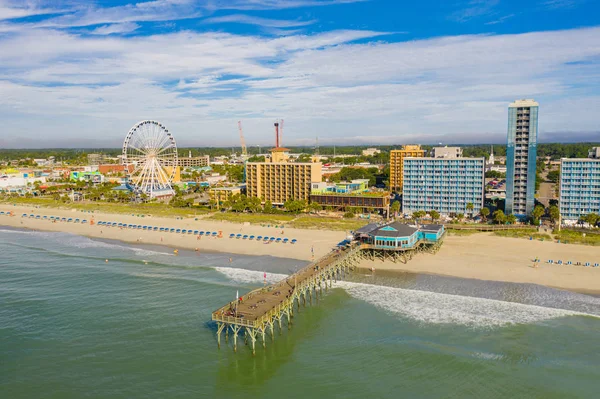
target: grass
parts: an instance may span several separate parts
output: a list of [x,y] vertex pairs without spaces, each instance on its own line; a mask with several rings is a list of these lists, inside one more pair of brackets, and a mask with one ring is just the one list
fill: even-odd
[[217,212],[207,217],[204,219],[210,220],[225,221],[237,223],[244,223],[246,222],[254,224],[278,224],[292,221],[297,215],[281,214],[272,214],[250,213]]
[[173,208],[166,204],[162,203],[131,204],[92,202],[65,203],[51,199],[45,198],[13,198],[3,201],[4,204],[10,204],[40,206],[50,208],[71,209],[75,209],[83,211],[87,211],[122,214],[136,214],[157,216],[164,217],[191,217],[208,213],[208,210],[200,208]]
[[367,224],[369,222],[364,220],[331,218],[311,216],[301,216],[289,223],[287,226],[302,229],[311,229],[334,230],[355,230]]
[[446,229],[446,231],[448,235],[457,236],[469,236],[475,234],[484,233],[486,233],[481,231],[473,229],[466,229],[462,230],[452,229]]
[[494,231],[493,234],[497,236],[505,237],[518,238],[527,238],[532,237],[535,239],[542,239],[551,240],[552,238],[545,234],[541,234],[536,232],[536,230],[529,229],[523,228],[525,229],[518,229],[504,230]]
[[559,232],[555,232],[555,238],[562,242],[582,244],[587,245],[600,246],[600,234],[592,232],[586,233],[579,231],[564,229]]

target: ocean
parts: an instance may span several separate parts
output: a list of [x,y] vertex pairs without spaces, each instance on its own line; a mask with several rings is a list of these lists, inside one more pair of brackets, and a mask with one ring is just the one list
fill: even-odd
[[264,348],[258,346],[255,358],[243,343],[236,354],[230,345],[217,348],[215,325],[210,322],[211,311],[234,299],[238,289],[240,294],[263,284],[263,271],[271,283],[305,265],[297,260],[182,251],[176,256],[170,249],[101,241],[64,233],[36,232],[0,228],[0,397],[5,398],[510,398],[597,398],[600,391],[600,298],[528,284],[499,283],[417,274],[388,274],[356,272],[337,284],[314,306],[300,309],[290,330],[286,329]]

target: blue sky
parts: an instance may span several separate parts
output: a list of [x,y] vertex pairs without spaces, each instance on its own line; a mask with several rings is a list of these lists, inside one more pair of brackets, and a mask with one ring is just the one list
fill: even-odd
[[165,123],[181,146],[238,146],[237,120],[242,121],[248,145],[267,145],[273,142],[272,124],[277,119],[285,119],[283,145],[312,145],[318,135],[321,144],[485,143],[505,141],[508,103],[519,98],[535,98],[540,104],[540,141],[600,141],[600,2],[593,0],[535,0],[527,1],[477,0],[422,1],[352,0],[162,0],[148,1],[0,0],[0,117],[3,122],[0,147],[118,147],[131,126],[139,120],[154,119]]

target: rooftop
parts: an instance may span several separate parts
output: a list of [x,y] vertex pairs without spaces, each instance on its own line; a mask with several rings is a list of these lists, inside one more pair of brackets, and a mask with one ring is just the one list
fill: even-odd
[[517,100],[509,105],[509,108],[528,107],[537,107],[540,105],[532,99],[520,99],[522,100]]

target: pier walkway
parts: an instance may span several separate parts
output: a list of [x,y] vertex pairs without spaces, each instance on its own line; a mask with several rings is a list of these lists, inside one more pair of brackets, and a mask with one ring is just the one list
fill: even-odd
[[312,304],[313,296],[317,302],[324,289],[331,288],[333,282],[342,277],[357,265],[361,257],[362,244],[353,242],[345,247],[334,250],[328,254],[291,275],[278,283],[251,291],[236,301],[231,302],[212,313],[212,320],[217,323],[217,340],[220,348],[221,336],[224,330],[227,342],[230,330],[233,336],[233,347],[236,352],[238,335],[244,332],[244,339],[247,344],[250,340],[253,355],[255,352],[256,341],[260,338],[264,347],[266,343],[266,337],[267,331],[273,340],[276,326],[282,331],[282,321],[287,321],[288,326],[292,323],[292,319],[296,305],[299,312],[301,304],[305,306],[307,300]]

